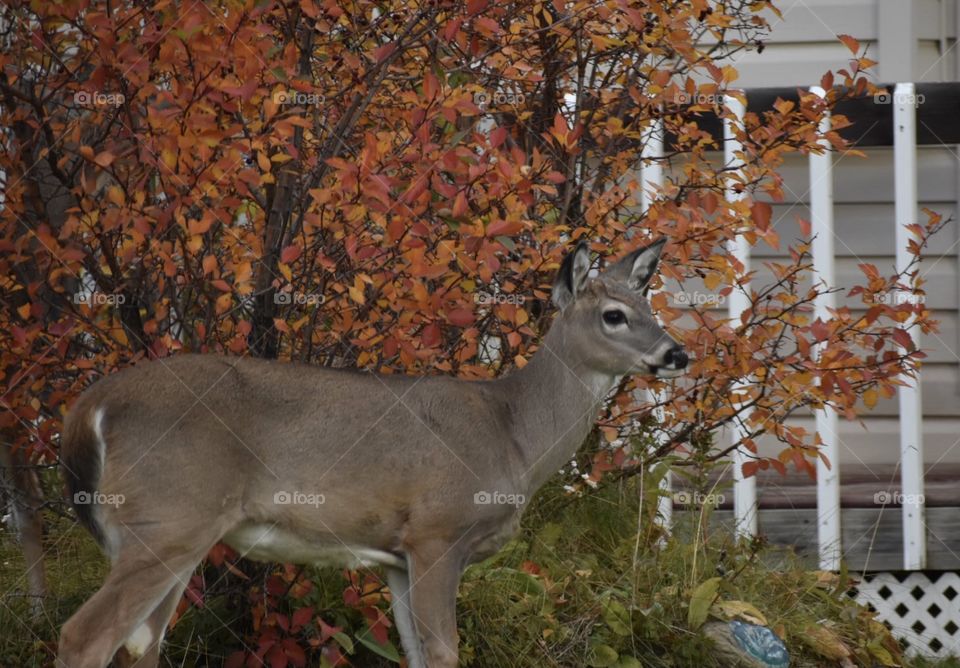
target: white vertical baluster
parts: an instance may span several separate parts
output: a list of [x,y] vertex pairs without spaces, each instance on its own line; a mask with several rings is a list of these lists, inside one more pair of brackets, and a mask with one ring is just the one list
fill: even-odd
[[[664,183],[664,172],[662,164],[657,160],[649,161],[663,156],[663,122],[658,119],[653,122],[644,143],[641,155],[644,159],[641,163],[641,184],[642,188],[641,203],[641,212],[646,213],[650,208],[655,198],[657,193]],[[667,473],[661,481],[660,486],[661,493],[658,509],[658,514],[665,528],[670,528],[672,517],[671,473]],[[660,394],[652,390],[646,390],[646,399],[653,405],[658,404],[661,399]],[[661,425],[665,418],[663,407],[657,407],[654,413],[655,418]],[[661,435],[658,439],[658,445],[664,441]],[[652,291],[650,297],[654,296]]]
[[[922,410],[919,374],[915,380],[907,380],[908,384],[899,387],[901,474],[903,496],[902,506],[904,570],[922,570],[926,564],[926,547],[924,517],[924,504]],[[894,138],[896,237],[896,268],[899,273],[906,268],[912,257],[907,250],[909,241],[914,235],[905,226],[917,223],[918,208],[916,148],[916,102],[914,83],[901,83],[896,85],[894,93]],[[903,325],[909,328],[914,323],[912,318]],[[920,332],[914,331],[913,336],[918,337]]]
[[[817,462],[817,505],[819,558],[821,570],[838,571],[841,554],[841,522],[839,465],[838,414],[830,409],[816,410],[816,428],[824,442],[823,452],[831,464],[829,470],[821,458]],[[820,155],[811,153],[809,157],[810,198],[811,219],[814,237],[812,243],[813,264],[817,280],[825,284],[825,290],[836,286],[834,237],[832,156],[827,139],[821,139],[820,144],[826,150]],[[837,307],[835,293],[828,292],[818,295],[814,307],[814,317],[827,322],[833,317],[830,312]],[[822,134],[830,130],[830,119],[828,111],[821,120],[819,128]],[[821,87],[812,87],[810,91],[824,98],[825,92]],[[815,354],[819,360],[822,347],[819,343]]]
[[[737,536],[749,538],[757,534],[757,494],[755,477],[744,478],[742,474],[742,465],[749,460],[747,448],[742,446],[733,451],[734,503],[734,513]],[[742,126],[745,106],[740,100],[732,96],[725,96],[725,106],[733,113],[734,119],[724,119],[724,154],[726,167],[735,167],[742,162],[736,154],[742,150],[742,144],[736,139],[735,126]],[[729,315],[732,320],[732,326],[736,327],[742,313],[750,307],[750,297],[746,288],[742,290],[735,288],[729,296]],[[744,274],[750,270],[750,247],[744,236],[737,234],[729,250],[744,265]],[[735,422],[732,425],[734,442],[738,442],[746,435],[741,425]],[[727,200],[734,202],[744,199],[747,193],[739,193],[727,188]],[[734,386],[734,393],[745,386],[744,382]]]

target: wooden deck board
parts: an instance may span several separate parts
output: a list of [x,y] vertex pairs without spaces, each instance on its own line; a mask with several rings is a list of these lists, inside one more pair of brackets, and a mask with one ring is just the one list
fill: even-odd
[[[841,519],[843,550],[843,558],[852,571],[894,571],[903,569],[903,558],[901,513],[899,508],[849,508],[842,511]],[[813,569],[817,564],[816,509],[762,509],[758,519],[759,531],[772,545],[792,548]],[[927,528],[927,570],[960,570],[960,507],[926,508],[925,524]],[[718,510],[713,513],[711,524],[714,530],[733,531],[733,513],[729,510]],[[675,521],[681,522],[692,510],[676,511]]]
[[[857,508],[874,509],[884,505],[889,509],[900,509],[899,496],[901,489],[899,472],[895,466],[887,464],[873,464],[868,467],[861,465],[844,465],[840,467],[841,506],[845,508]],[[789,471],[784,477],[774,471],[760,471],[757,476],[758,500],[761,509],[816,509],[816,483],[805,474]],[[960,507],[960,464],[929,464],[925,477],[925,504],[927,508]],[[724,495],[724,502],[718,505],[722,509],[732,509],[732,480],[729,474],[717,486],[716,491]],[[691,489],[684,479],[674,475],[674,490],[683,491]],[[675,503],[676,508],[681,509],[683,504]]]

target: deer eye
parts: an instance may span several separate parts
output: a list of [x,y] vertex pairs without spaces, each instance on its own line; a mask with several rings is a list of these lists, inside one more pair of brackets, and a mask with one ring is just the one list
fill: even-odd
[[606,310],[602,314],[602,318],[605,323],[612,326],[624,324],[627,322],[626,315],[620,309]]

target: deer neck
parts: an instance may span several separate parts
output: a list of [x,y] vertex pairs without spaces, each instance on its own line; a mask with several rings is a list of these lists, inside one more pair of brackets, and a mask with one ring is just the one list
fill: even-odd
[[620,378],[588,368],[561,317],[556,319],[537,351],[525,366],[502,379],[512,414],[512,437],[522,450],[526,461],[522,479],[534,491],[569,461],[592,429],[607,395],[619,382]]

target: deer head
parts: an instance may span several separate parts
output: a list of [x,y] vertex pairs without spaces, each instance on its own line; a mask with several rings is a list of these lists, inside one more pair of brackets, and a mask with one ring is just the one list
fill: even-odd
[[636,373],[654,375],[665,378],[680,375],[689,362],[683,347],[667,334],[654,317],[646,296],[649,283],[656,271],[665,239],[661,239],[630,253],[595,277],[590,277],[591,260],[588,245],[583,241],[564,259],[552,290],[553,302],[562,310],[553,328],[561,328],[565,336],[574,338],[573,346],[579,349],[582,363],[592,370],[615,377]]

